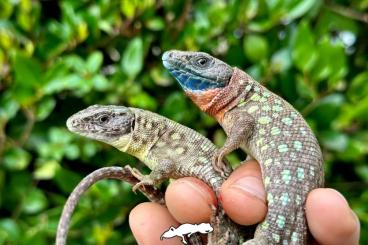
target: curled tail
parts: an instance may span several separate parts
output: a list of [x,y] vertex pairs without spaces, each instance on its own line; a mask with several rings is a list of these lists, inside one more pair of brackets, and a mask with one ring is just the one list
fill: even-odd
[[[56,239],[56,245],[65,245],[66,243],[68,231],[72,214],[81,197],[88,189],[91,186],[98,181],[102,179],[109,179],[107,178],[123,180],[133,185],[139,182],[131,173],[132,169],[128,166],[124,167],[104,167],[96,170],[84,178],[82,180],[73,191],[70,195],[67,201],[64,206],[60,220],[58,225]],[[144,189],[140,189],[142,193],[146,196],[152,201],[157,202],[163,204],[164,202],[163,195],[151,186],[145,186]]]

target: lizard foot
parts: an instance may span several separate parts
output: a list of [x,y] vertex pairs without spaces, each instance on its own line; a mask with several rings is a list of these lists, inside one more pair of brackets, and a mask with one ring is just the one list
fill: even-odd
[[[142,185],[144,189],[145,185],[154,185],[153,181],[148,178],[143,178],[143,179],[132,187],[132,190],[135,194],[138,188],[139,189]],[[146,177],[145,175],[144,177]]]

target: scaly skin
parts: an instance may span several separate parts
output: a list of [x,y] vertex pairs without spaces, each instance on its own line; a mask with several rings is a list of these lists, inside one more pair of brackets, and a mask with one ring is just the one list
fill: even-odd
[[[104,106],[94,105],[73,115],[68,119],[67,124],[69,130],[78,134],[107,143],[126,153],[133,155],[139,159],[153,171],[148,175],[142,175],[137,172],[132,172],[141,181],[132,188],[134,190],[142,185],[154,185],[167,178],[179,178],[189,176],[199,178],[209,185],[215,192],[218,196],[220,187],[224,180],[223,176],[212,167],[212,159],[218,149],[206,138],[193,130],[152,112],[146,111],[139,109],[120,106]],[[237,244],[241,241],[240,232],[237,226],[228,219],[220,206],[215,215],[217,215],[210,220],[218,222],[211,225],[218,227],[214,232],[209,234],[209,244]],[[226,169],[226,174],[230,174],[230,169]]]
[[203,52],[168,51],[163,54],[163,64],[178,81],[187,95],[197,104],[199,108],[217,119],[228,136],[224,145],[216,154],[214,165],[217,170],[222,171],[224,167],[221,159],[227,154],[238,148],[242,149],[250,156],[258,161],[261,165],[263,181],[267,193],[268,211],[266,218],[257,228],[254,239],[248,241],[244,244],[305,244],[309,243],[307,224],[304,212],[304,204],[308,193],[313,189],[323,186],[323,161],[321,151],[315,136],[303,118],[290,104],[261,85],[244,72],[225,63]]
[[[113,167],[115,166],[101,168],[94,171],[81,180],[70,195],[67,201],[64,206],[60,220],[58,226],[56,238],[56,245],[65,245],[67,240],[67,236],[70,222],[73,212],[79,201],[81,197],[89,188],[91,186],[100,180],[105,179],[116,179],[125,181],[133,185],[137,184],[140,181],[132,175],[133,169],[128,165],[124,167]],[[162,193],[151,186],[142,186],[138,189],[151,201],[161,204],[165,204],[163,193]]]

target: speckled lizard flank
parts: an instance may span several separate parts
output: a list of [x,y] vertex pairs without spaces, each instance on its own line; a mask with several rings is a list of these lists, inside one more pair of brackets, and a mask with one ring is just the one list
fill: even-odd
[[[217,149],[208,139],[193,130],[168,119],[157,114],[139,109],[120,106],[104,106],[94,105],[73,115],[68,119],[67,124],[69,130],[84,136],[107,143],[126,153],[133,155],[139,159],[153,171],[148,175],[143,175],[137,172],[132,172],[141,181],[132,188],[134,190],[142,185],[154,185],[167,178],[177,178],[189,176],[195,177],[200,179],[207,183],[215,192],[218,195],[220,187],[224,180],[223,176],[212,167],[212,159]],[[208,244],[237,244],[242,240],[240,236],[240,231],[236,225],[227,218],[220,206],[215,213],[216,217],[212,217],[212,225],[218,228],[209,234]],[[230,170],[226,169],[226,174],[229,174]]]
[[254,239],[248,241],[244,244],[308,244],[308,232],[304,209],[304,202],[309,191],[315,188],[323,186],[323,163],[321,151],[317,141],[311,130],[303,118],[290,104],[261,85],[244,72],[225,63],[205,53],[199,52],[169,51],[163,55],[164,65],[179,82],[189,97],[204,111],[215,117],[223,127],[228,137],[224,145],[216,154],[214,165],[217,170],[223,171],[222,157],[240,147],[259,162],[261,166],[264,185],[267,193],[268,211],[266,218],[257,228]]

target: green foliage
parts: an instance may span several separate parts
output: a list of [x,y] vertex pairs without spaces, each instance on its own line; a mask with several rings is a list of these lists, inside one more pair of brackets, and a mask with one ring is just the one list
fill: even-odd
[[[326,173],[326,185],[342,192],[360,218],[362,225],[362,244],[368,243],[368,190],[368,143],[368,72],[368,48],[366,40],[368,1],[273,0],[225,1],[124,1],[74,1],[70,0],[50,1],[24,0],[20,1],[4,0],[0,2],[0,207],[2,215],[0,219],[0,244],[52,244],[62,207],[68,195],[82,177],[98,167],[129,164],[142,167],[135,159],[110,147],[69,133],[65,126],[66,119],[75,112],[92,104],[119,104],[152,110],[194,128],[212,139],[219,145],[223,144],[225,135],[215,121],[202,113],[188,100],[161,64],[161,52],[170,49],[199,50],[207,51],[233,65],[245,70],[272,90],[284,97],[303,114],[315,132],[323,149]],[[126,221],[131,208],[144,199],[131,193],[129,185],[115,181],[104,181],[94,186],[82,200],[73,218],[70,244],[135,244]],[[241,159],[241,155],[231,154],[229,158],[235,166]]]

